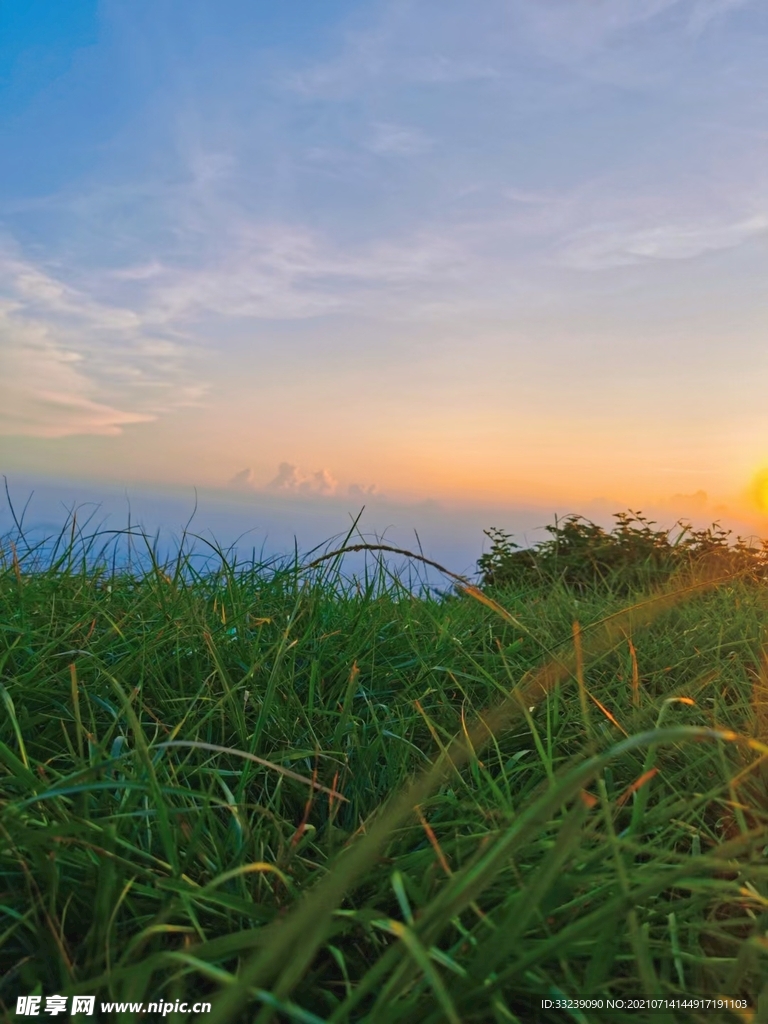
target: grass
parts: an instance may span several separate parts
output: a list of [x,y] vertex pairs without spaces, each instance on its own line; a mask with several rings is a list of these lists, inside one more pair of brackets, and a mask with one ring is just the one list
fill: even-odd
[[[240,564],[218,549],[216,571],[197,572],[181,547],[174,563],[160,564],[147,537],[147,567],[129,572],[86,557],[100,533],[87,538],[73,517],[44,569],[19,535],[0,548],[0,1010],[11,1021],[18,994],[95,994],[100,1001],[212,1001],[206,1022],[295,1021],[303,1024],[489,1022],[768,1020],[768,659],[768,590],[754,565],[688,561],[666,579],[633,591],[625,572],[576,589],[563,577],[529,574],[480,588],[458,578],[452,595],[416,597],[373,550],[371,571],[350,583],[338,551],[303,567],[298,562]],[[744,999],[749,1010],[591,1010],[589,1000]],[[587,1000],[580,1007],[543,1009],[541,1000]]]

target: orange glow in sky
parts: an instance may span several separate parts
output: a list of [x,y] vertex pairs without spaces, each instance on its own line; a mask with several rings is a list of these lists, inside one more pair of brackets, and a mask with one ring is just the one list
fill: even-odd
[[768,513],[768,468],[761,468],[755,475],[752,481],[751,488],[751,496],[754,503],[761,512]]

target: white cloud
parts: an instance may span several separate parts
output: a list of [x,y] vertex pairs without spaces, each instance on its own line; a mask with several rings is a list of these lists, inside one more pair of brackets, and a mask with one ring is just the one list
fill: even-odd
[[562,198],[558,195],[544,192],[527,189],[521,189],[513,186],[502,189],[502,193],[503,197],[514,203],[526,206],[543,206],[561,202]]
[[280,75],[278,85],[308,100],[345,100],[376,87],[383,81],[433,85],[502,80],[510,75],[510,56],[515,53],[535,54],[568,65],[578,64],[623,42],[626,35],[664,16],[675,15],[683,32],[699,34],[714,21],[756,0],[634,0],[625,3],[614,0],[487,0],[481,11],[457,0],[408,1],[384,5],[370,17],[366,26],[343,33],[335,56]]
[[45,437],[52,438],[86,434],[115,436],[129,425],[150,422],[172,409],[199,404],[207,386],[192,380],[185,366],[187,355],[179,343],[156,335],[143,323],[140,313],[117,304],[103,302],[17,255],[6,246],[0,249],[0,435]]
[[123,269],[115,270],[110,272],[110,276],[116,280],[121,281],[138,281],[149,280],[157,277],[161,275],[163,271],[163,266],[156,259],[148,263],[144,263]]
[[348,486],[348,496],[356,498],[376,497],[382,499],[384,496],[377,493],[377,489],[375,484],[371,484],[366,488],[355,483]]
[[[637,216],[634,184],[666,196],[671,209],[680,185],[662,180],[669,154],[658,164],[655,153],[617,168],[610,153],[600,180],[583,159],[591,140],[572,143],[575,170],[553,188],[548,168],[568,152],[551,157],[537,186],[537,135],[530,123],[567,110],[575,76],[542,68],[541,56],[562,47],[565,62],[581,63],[585,75],[596,61],[582,61],[584,54],[620,43],[614,63],[623,66],[624,45],[635,44],[632,30],[674,10],[681,14],[670,54],[691,43],[678,37],[688,16],[725,14],[743,0],[534,0],[490,0],[481,14],[455,0],[431,1],[398,0],[352,19],[358,29],[341,33],[332,60],[294,70],[291,89],[269,95],[267,116],[258,102],[248,108],[260,122],[244,121],[240,99],[212,88],[210,98],[192,111],[176,105],[168,125],[168,175],[121,185],[96,185],[69,202],[69,218],[97,240],[83,291],[106,298],[100,304],[91,299],[88,316],[106,328],[169,335],[211,330],[212,319],[296,320],[352,314],[381,319],[440,319],[481,307],[490,315],[495,293],[508,312],[517,295],[533,293],[541,265],[611,266],[651,259],[678,258],[722,244],[685,225],[699,216],[683,198],[675,213],[682,226],[664,230],[665,208]],[[509,131],[508,113],[523,115],[518,150],[526,155],[517,186],[503,187],[509,156],[501,157],[492,129],[486,147],[464,116],[449,122],[432,84],[469,80],[490,86],[474,99],[488,124]],[[85,305],[59,282],[38,278],[20,284],[62,316]],[[297,92],[315,100],[353,99],[351,104],[326,104],[309,129],[296,127]],[[718,217],[713,192],[738,196],[748,189],[734,171],[699,203]],[[107,234],[116,243],[109,270],[98,270],[98,250]],[[590,86],[576,103],[575,119],[600,107]],[[404,188],[395,217],[387,219],[394,172]],[[136,358],[112,360],[112,375],[135,376]],[[402,88],[403,82],[425,84],[427,103]],[[256,72],[235,68],[244,83],[265,85]],[[183,364],[183,354],[153,352],[152,359]],[[389,157],[424,156],[418,160],[371,160],[370,152]],[[643,61],[653,53],[638,36]],[[283,210],[292,211],[291,223],[280,219]],[[364,91],[374,83],[376,103]],[[442,143],[437,154],[431,135]]]
[[439,42],[434,38],[440,23],[426,3],[422,9],[405,3],[389,8],[377,23],[367,30],[346,32],[337,56],[281,75],[277,79],[278,86],[305,99],[343,99],[382,80],[429,84],[449,84],[497,79],[501,72],[481,54],[467,55],[466,46],[472,35],[472,22],[464,20],[464,32],[459,31],[452,40],[443,32]]
[[701,489],[691,494],[680,493],[674,494],[668,499],[667,504],[675,508],[680,515],[684,515],[692,512],[701,512],[706,509],[709,504],[709,500],[708,493]]
[[528,29],[533,44],[542,52],[570,63],[592,55],[613,45],[631,30],[635,30],[665,15],[676,14],[687,32],[696,34],[704,30],[711,21],[755,0],[634,0],[630,3],[617,3],[613,0],[549,0],[545,3],[534,0],[516,0],[512,5]]
[[693,6],[688,23],[688,29],[693,34],[698,34],[705,30],[713,21],[755,1],[753,0],[698,0]]
[[459,243],[447,236],[419,230],[412,237],[396,241],[380,240],[364,246],[343,247],[309,229],[250,221],[233,210],[231,219],[212,227],[206,260],[193,267],[168,264],[151,275],[142,301],[147,322],[160,326],[179,326],[207,312],[229,317],[296,320],[352,310],[368,310],[372,292],[380,289],[415,290],[425,284],[439,285],[458,277],[466,257]]
[[93,326],[113,330],[134,330],[141,324],[137,314],[132,310],[101,304],[30,263],[21,259],[6,256],[0,259],[0,265],[6,285],[19,304],[19,308],[76,318]]
[[[280,462],[276,476],[266,486],[267,490],[303,495],[332,496],[338,492],[338,483],[327,468],[312,473],[306,472],[290,462]],[[249,466],[235,473],[226,486],[236,490],[249,492],[259,490],[255,474]],[[364,486],[354,483],[347,487],[347,496],[356,499],[370,499],[375,497],[379,501],[386,500],[385,496],[379,493],[375,484]]]
[[252,490],[255,485],[254,475],[251,467],[247,467],[236,473],[228,482],[227,486],[235,489],[244,490]]
[[597,270],[630,265],[650,261],[691,259],[709,252],[735,247],[750,239],[768,231],[768,216],[759,214],[738,221],[657,225],[652,227],[634,227],[616,224],[601,225],[581,231],[566,241],[561,249],[560,262],[576,269]]
[[79,434],[104,435],[112,436],[120,434],[125,426],[155,420],[155,415],[128,411],[95,400],[88,395],[93,391],[92,382],[78,369],[81,359],[78,353],[62,349],[46,339],[44,330],[29,325],[20,331],[16,324],[10,333],[7,318],[0,317],[0,435],[57,438]]
[[368,147],[372,152],[382,155],[395,155],[406,156],[422,154],[430,149],[433,143],[431,139],[420,129],[397,124],[380,122],[373,125],[372,137]]
[[306,473],[293,464],[286,462],[281,462],[276,477],[267,485],[269,489],[308,495],[331,495],[336,491],[337,482],[328,470],[324,468],[312,473]]

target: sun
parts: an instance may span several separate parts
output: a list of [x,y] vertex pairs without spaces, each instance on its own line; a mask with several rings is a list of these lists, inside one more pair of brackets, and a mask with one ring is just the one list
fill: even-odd
[[757,472],[753,478],[750,490],[751,496],[756,506],[762,511],[768,513],[768,468],[763,468]]

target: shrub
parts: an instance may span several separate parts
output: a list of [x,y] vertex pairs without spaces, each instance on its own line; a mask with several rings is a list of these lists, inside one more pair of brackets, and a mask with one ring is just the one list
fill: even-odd
[[693,530],[690,524],[678,521],[679,534],[672,540],[670,530],[660,530],[640,512],[615,513],[616,524],[610,532],[581,516],[571,515],[546,527],[552,537],[531,548],[521,549],[505,531],[495,527],[483,532],[491,539],[491,549],[477,561],[483,587],[528,587],[559,582],[578,592],[606,588],[620,594],[646,589],[667,580],[679,569],[705,562],[727,571],[753,572],[762,577],[768,556],[768,541],[756,548],[739,536],[734,546],[729,543],[730,532],[716,523],[704,530]]

